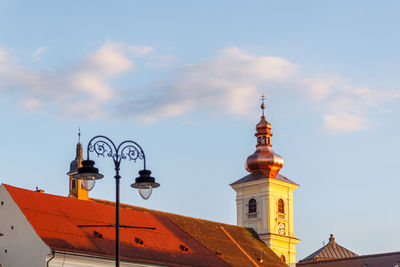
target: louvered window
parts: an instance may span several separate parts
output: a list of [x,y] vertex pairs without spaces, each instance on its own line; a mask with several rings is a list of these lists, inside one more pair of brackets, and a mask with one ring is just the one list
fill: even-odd
[[71,184],[71,190],[76,190],[77,188],[77,183],[76,179],[72,179]]
[[282,256],[280,257],[283,262],[286,263],[286,260],[284,255],[280,255]]
[[257,212],[257,205],[256,200],[252,198],[252,199],[249,200],[249,205],[248,207],[249,213],[253,213]]
[[284,203],[282,199],[279,199],[278,202],[278,212],[280,213],[284,213]]

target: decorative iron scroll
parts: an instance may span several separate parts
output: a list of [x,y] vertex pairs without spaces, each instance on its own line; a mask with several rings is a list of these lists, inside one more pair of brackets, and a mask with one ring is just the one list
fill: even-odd
[[128,140],[121,143],[117,147],[108,137],[104,136],[95,136],[88,142],[87,156],[89,160],[89,153],[92,152],[96,153],[98,157],[111,157],[118,167],[122,159],[128,159],[129,161],[133,160],[135,163],[137,159],[144,160],[144,169],[146,168],[145,155],[141,146],[132,140]]

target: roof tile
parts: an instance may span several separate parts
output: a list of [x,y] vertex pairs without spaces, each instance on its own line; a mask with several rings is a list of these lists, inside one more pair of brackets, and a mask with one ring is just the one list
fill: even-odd
[[331,235],[328,244],[311,254],[305,258],[299,261],[299,263],[303,262],[320,261],[325,260],[336,259],[352,257],[358,256],[358,255],[351,251],[343,247],[336,243],[335,239],[331,233]]
[[[262,258],[270,266],[285,266],[276,254],[258,238],[252,230],[237,226],[230,225],[158,211],[146,209],[125,204],[121,204],[120,221],[121,225],[155,227],[156,230],[124,228],[120,229],[121,259],[128,261],[143,262],[176,266],[252,266],[251,262],[244,254],[226,235],[221,229],[222,225],[249,256],[258,261]],[[78,225],[103,225],[114,224],[115,217],[115,203],[101,200],[81,200],[31,191],[3,184],[42,240],[52,249],[67,252],[73,252],[109,258],[114,258],[115,249],[115,232],[113,227],[78,227]],[[136,238],[143,240],[143,245],[137,245]],[[102,235],[102,239],[95,235],[94,230]],[[182,250],[181,246],[188,248],[187,252]]]
[[268,176],[264,173],[260,171],[255,171],[257,172],[253,172],[248,175],[243,177],[240,179],[236,181],[231,184],[232,185],[240,184],[248,182],[255,181],[263,179],[267,180],[268,179],[274,179],[285,182],[290,183],[295,185],[299,185],[289,179],[278,173],[274,178],[268,178]]

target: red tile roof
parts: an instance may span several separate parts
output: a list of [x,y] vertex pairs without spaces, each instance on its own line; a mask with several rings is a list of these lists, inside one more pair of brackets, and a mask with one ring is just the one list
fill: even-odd
[[[155,227],[155,230],[121,228],[120,240],[121,244],[121,259],[129,261],[154,263],[175,266],[254,266],[249,256],[256,262],[262,259],[270,266],[285,266],[271,250],[250,231],[246,228],[156,211],[128,205],[121,205],[121,225]],[[113,202],[94,200],[81,200],[42,193],[5,185],[4,186],[19,207],[42,240],[53,250],[78,253],[109,258],[113,258],[115,234],[113,227],[78,227],[78,225],[103,225],[114,224],[115,217],[115,207]],[[223,232],[222,227],[236,240],[236,244]],[[241,247],[246,253],[243,253],[237,245]]]
[[[124,207],[130,209],[141,210],[162,215],[167,217],[178,226],[210,250],[230,264],[230,265],[239,267],[244,266],[253,266],[252,261],[247,258],[238,246],[236,246],[225,232],[226,230],[238,244],[254,261],[259,262],[261,266],[285,266],[277,255],[262,241],[258,237],[254,230],[238,226],[231,225],[195,218],[164,212],[146,209],[140,207],[123,204]],[[113,206],[115,202],[111,202],[102,200],[96,200]]]

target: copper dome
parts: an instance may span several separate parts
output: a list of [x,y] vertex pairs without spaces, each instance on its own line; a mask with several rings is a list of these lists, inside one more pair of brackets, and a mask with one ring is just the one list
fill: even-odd
[[257,141],[256,150],[253,154],[248,157],[246,163],[246,170],[250,172],[262,171],[270,178],[274,178],[283,166],[284,162],[283,158],[275,153],[272,148],[271,142],[271,138],[272,134],[270,130],[271,130],[271,124],[267,122],[264,113],[265,105],[261,105],[262,111],[261,121],[257,124],[255,136],[257,137]]

